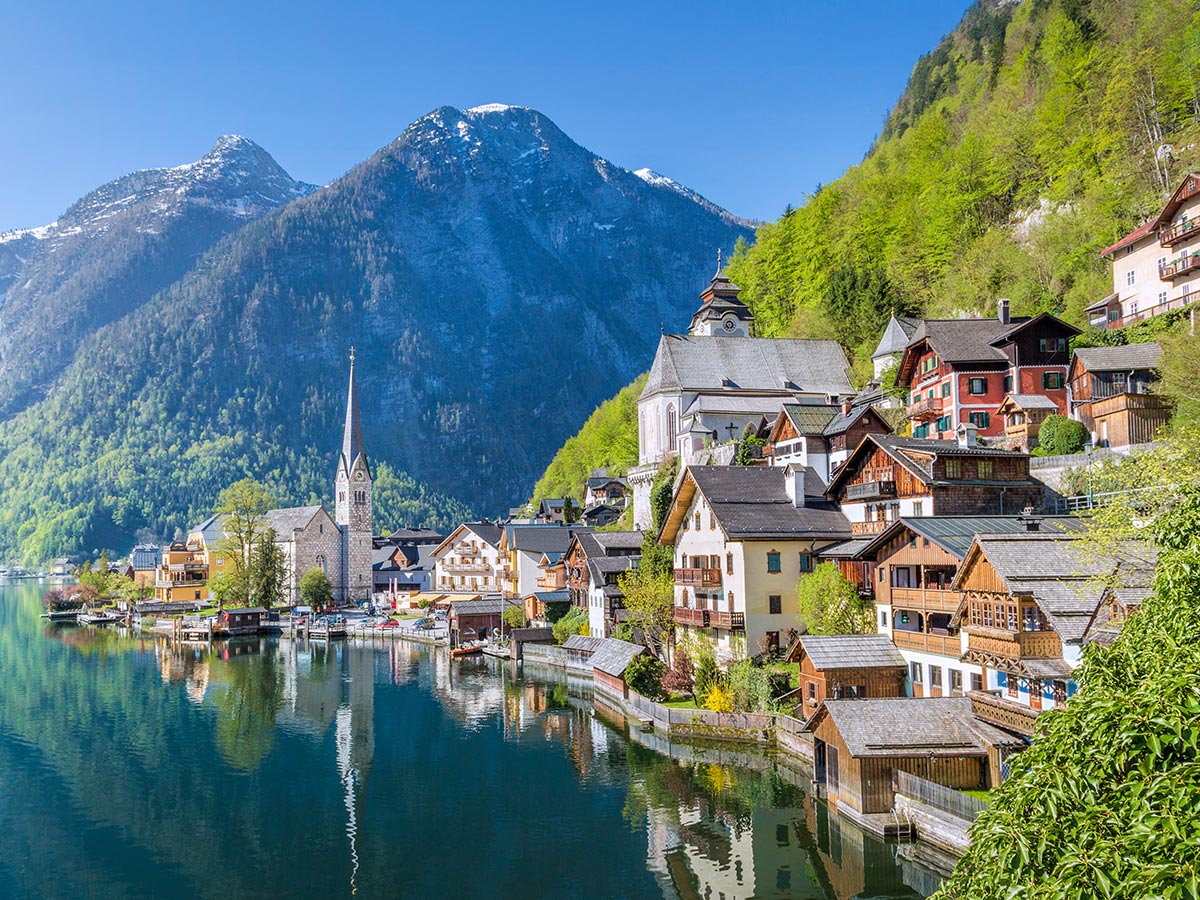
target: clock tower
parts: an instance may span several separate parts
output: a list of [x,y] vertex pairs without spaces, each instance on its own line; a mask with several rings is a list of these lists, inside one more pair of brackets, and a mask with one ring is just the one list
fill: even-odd
[[335,521],[341,533],[342,583],[333,587],[344,603],[370,599],[373,584],[372,565],[373,552],[372,533],[372,477],[364,448],[354,366],[355,354],[351,347],[349,384],[342,445],[337,467]]
[[753,313],[739,298],[740,288],[729,280],[723,270],[721,252],[718,250],[718,269],[710,284],[700,295],[702,305],[693,317],[689,331],[692,336],[715,336],[748,337],[753,323]]

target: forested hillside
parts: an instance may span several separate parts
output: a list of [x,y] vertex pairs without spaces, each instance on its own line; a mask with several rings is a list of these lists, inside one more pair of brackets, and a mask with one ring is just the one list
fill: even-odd
[[1154,213],[1186,172],[1200,166],[1200,11],[1195,3],[1170,0],[1025,0],[1016,4],[982,0],[970,9],[957,29],[917,63],[906,89],[864,161],[758,231],[754,246],[742,245],[728,268],[756,315],[760,336],[837,337],[853,354],[860,374],[891,312],[991,314],[998,295],[1013,298],[1015,312],[1052,311],[1080,324],[1084,306],[1110,292],[1109,266],[1096,253]]

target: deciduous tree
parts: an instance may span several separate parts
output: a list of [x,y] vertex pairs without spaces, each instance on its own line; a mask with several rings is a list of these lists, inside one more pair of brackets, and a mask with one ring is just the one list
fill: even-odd
[[796,589],[800,613],[799,618],[810,634],[868,634],[874,632],[873,607],[860,596],[855,585],[844,577],[834,562],[828,561],[816,566],[812,572],[801,576]]

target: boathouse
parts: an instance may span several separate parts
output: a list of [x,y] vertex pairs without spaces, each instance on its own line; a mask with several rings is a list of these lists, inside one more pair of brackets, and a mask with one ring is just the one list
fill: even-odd
[[799,663],[800,693],[796,713],[806,719],[813,715],[825,699],[895,698],[904,696],[907,671],[906,661],[888,636],[877,635],[805,635],[798,637],[788,654],[788,661]]
[[592,654],[591,659],[596,690],[623,699],[628,699],[628,690],[624,676],[626,669],[635,657],[645,652],[646,647],[614,638],[606,638]]
[[224,609],[220,615],[221,629],[227,636],[255,635],[260,632],[262,617],[267,613],[266,609],[259,607],[246,608]]
[[1025,747],[1023,739],[977,719],[969,697],[891,698],[860,700],[827,700],[803,727],[814,737],[814,780],[825,785],[828,803],[852,819],[891,811],[894,799],[893,772],[903,771],[947,787],[958,789],[988,789],[1001,782],[1000,768],[1006,756]]
[[458,638],[454,643],[466,640],[484,639],[496,629],[502,634],[507,634],[510,628],[503,620],[504,609],[509,606],[519,606],[518,601],[498,598],[464,600],[455,600],[450,604],[449,615],[450,632]]

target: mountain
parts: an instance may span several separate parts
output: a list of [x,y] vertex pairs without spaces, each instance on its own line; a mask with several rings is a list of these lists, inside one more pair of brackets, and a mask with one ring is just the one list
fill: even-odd
[[340,179],[253,221],[217,242],[178,282],[83,340],[69,367],[44,398],[7,421],[0,436],[0,545],[35,559],[98,546],[112,546],[142,528],[166,535],[209,510],[220,487],[245,473],[266,479],[282,502],[306,502],[329,496],[349,347],[356,346],[366,447],[376,469],[379,527],[422,521],[445,526],[468,511],[495,512],[526,496],[551,455],[599,403],[649,366],[660,330],[685,327],[717,255],[752,233],[741,221],[672,183],[652,183],[580,147],[544,116],[532,109],[492,105],[466,110],[443,107],[413,122],[397,139]]
[[836,337],[852,352],[861,374],[892,310],[941,315],[992,313],[997,296],[1011,297],[1017,314],[1051,310],[1083,326],[1083,307],[1111,292],[1111,268],[1097,253],[1157,211],[1185,174],[1200,165],[1200,24],[1194,4],[1163,0],[978,0],[956,29],[920,60],[866,159],[757,232],[756,242],[733,259],[730,269],[764,334]]
[[292,179],[265,150],[244,136],[223,136],[199,161],[181,166],[137,171],[102,186],[75,203],[52,226],[0,235],[0,417],[13,414],[42,396],[71,359],[80,340],[103,325],[119,319],[180,278],[219,239],[254,219],[316,189]]

